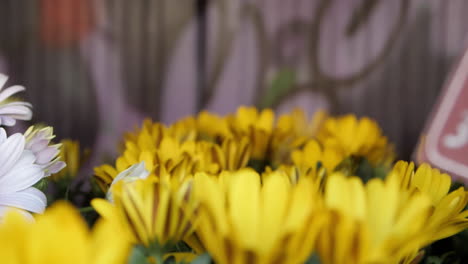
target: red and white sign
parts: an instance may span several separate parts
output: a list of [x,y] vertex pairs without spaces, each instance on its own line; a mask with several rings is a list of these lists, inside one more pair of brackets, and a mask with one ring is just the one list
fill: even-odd
[[468,183],[468,51],[466,51],[452,76],[449,80],[445,88],[436,110],[432,115],[428,128],[420,143],[417,153],[417,158],[419,162],[427,162],[438,168],[467,183]]

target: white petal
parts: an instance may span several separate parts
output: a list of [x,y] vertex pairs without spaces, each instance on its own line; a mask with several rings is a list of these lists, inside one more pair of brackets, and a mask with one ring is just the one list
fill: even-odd
[[14,117],[18,114],[20,117],[27,116],[32,117],[32,105],[29,103],[21,101],[15,101],[4,104],[0,104],[0,110],[3,116],[4,115],[8,115]]
[[24,190],[17,192],[6,194],[0,194],[0,205],[18,208],[21,209],[36,213],[42,213],[45,209],[47,202],[46,196],[40,191],[33,187],[31,187]]
[[4,142],[7,138],[7,136],[6,132],[4,128],[0,128],[0,144]]
[[146,179],[150,173],[146,170],[145,166],[145,162],[143,161],[141,162],[133,165],[127,169],[118,174],[114,179],[111,184],[112,186],[116,183],[121,180],[129,181],[134,181],[138,179]]
[[133,165],[127,169],[118,174],[114,179],[111,184],[107,193],[106,194],[106,199],[110,201],[111,202],[113,202],[112,189],[115,184],[121,180],[127,183],[129,183],[135,181],[139,179],[146,179],[149,175],[150,173],[146,170],[144,161],[141,162]]
[[25,167],[16,167],[4,175],[0,180],[0,194],[16,192],[23,190],[32,186],[44,177],[44,173],[40,166],[36,164]]
[[33,139],[27,142],[25,148],[28,149],[29,149],[35,153],[36,153],[46,148],[50,142],[50,140],[45,139],[33,138]]
[[0,93],[0,102],[4,101],[6,99],[12,95],[25,90],[26,89],[22,86],[16,85],[11,87],[10,87],[4,90]]
[[8,116],[12,118],[13,118],[17,120],[31,121],[29,120],[31,120],[33,115],[32,111],[29,111],[29,113],[21,115],[16,115],[12,114]]
[[4,75],[5,74],[0,74],[0,91],[6,83],[8,79],[8,76]]
[[66,167],[66,163],[62,161],[57,161],[55,162],[54,162],[46,168],[46,175],[44,176],[50,176],[52,174],[58,173],[60,171],[64,168]]
[[49,147],[36,153],[36,163],[39,164],[45,164],[51,161],[56,156],[60,153],[60,150],[56,148],[52,147]]
[[27,106],[23,104],[15,104],[7,103],[9,104],[2,105],[0,108],[0,115],[4,115],[21,116],[32,116],[32,110]]
[[16,119],[13,118],[8,116],[0,116],[1,123],[0,125],[9,126],[14,126],[16,123]]
[[13,102],[9,102],[8,105],[11,105],[16,106],[21,105],[29,108],[33,108],[32,104],[27,102],[21,101],[11,101]]
[[35,153],[30,150],[25,149],[19,159],[15,165],[15,167],[29,166],[30,165],[34,164],[36,160]]
[[22,154],[24,149],[25,141],[23,135],[19,134],[14,134],[8,138],[2,143],[0,145],[0,180],[5,173],[9,171],[18,160]]

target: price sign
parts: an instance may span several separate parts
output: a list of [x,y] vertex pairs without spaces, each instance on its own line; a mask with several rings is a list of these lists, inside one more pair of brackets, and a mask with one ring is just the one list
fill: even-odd
[[421,141],[417,151],[417,160],[420,162],[427,162],[461,180],[468,184],[468,50],[464,55],[454,72],[446,84],[443,93],[428,125],[427,130]]

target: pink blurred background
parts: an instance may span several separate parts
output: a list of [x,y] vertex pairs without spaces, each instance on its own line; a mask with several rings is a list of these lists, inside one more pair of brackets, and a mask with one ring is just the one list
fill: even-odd
[[311,113],[322,107],[336,114],[352,112],[360,116],[367,115],[377,120],[391,140],[395,142],[400,158],[409,159],[448,72],[464,50],[468,27],[468,2],[461,0],[442,1],[420,0],[379,1],[373,0],[150,0],[1,0],[0,5],[0,70],[10,76],[10,84],[21,84],[27,87],[26,97],[34,106],[34,122],[42,122],[55,127],[58,137],[79,139],[85,146],[94,148],[94,161],[112,156],[123,131],[130,130],[147,117],[168,123],[203,109],[223,114],[234,111],[240,105],[254,105],[273,108],[280,113],[299,106]]

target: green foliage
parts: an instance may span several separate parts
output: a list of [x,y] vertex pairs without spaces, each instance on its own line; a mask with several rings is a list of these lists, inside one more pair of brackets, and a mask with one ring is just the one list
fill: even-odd
[[268,91],[262,99],[260,103],[260,108],[265,108],[273,106],[276,101],[283,96],[295,85],[296,81],[296,72],[291,69],[287,68],[283,68],[278,71],[274,77],[272,81]]
[[47,178],[43,178],[35,184],[32,186],[44,192],[47,190],[49,180]]
[[144,264],[148,263],[147,261],[147,257],[145,253],[145,248],[142,246],[135,246],[132,250],[131,254],[130,255],[128,263],[131,264]]
[[320,261],[320,259],[317,254],[312,254],[309,258],[304,264],[318,264],[322,263]]
[[[133,248],[128,261],[129,264],[151,264],[155,263],[172,264],[188,264],[188,262],[182,261],[177,261],[175,256],[172,254],[181,253],[193,253],[192,249],[185,243],[183,241],[179,241],[177,244],[169,243],[165,245],[161,245],[156,242],[151,243],[148,247],[142,245],[138,245]],[[190,263],[197,263],[201,264],[206,263],[211,263],[211,258],[208,254],[204,254],[199,256],[193,261]]]
[[384,166],[374,167],[366,158],[362,157],[354,156],[350,156],[342,161],[335,169],[335,171],[339,171],[345,174],[350,176],[352,175],[360,177],[364,182],[366,182],[373,178],[377,178],[384,179],[389,172],[391,168]]

